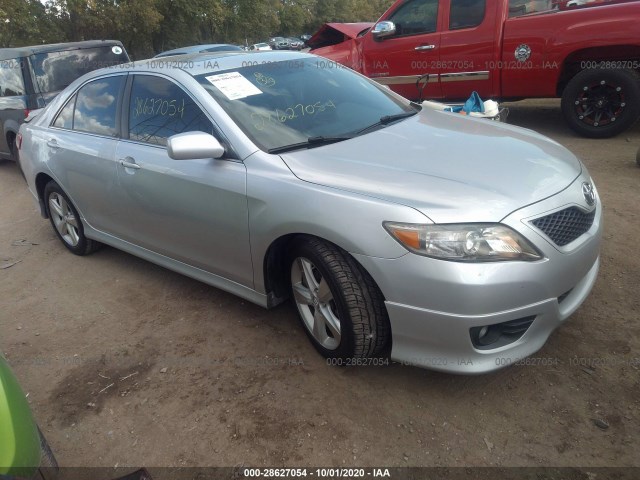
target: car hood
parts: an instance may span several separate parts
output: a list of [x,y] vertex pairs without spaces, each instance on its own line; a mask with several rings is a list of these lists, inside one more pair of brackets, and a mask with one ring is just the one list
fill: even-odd
[[319,30],[305,43],[312,49],[316,49],[327,46],[337,44],[350,39],[355,39],[363,31],[369,29],[376,24],[368,22],[361,22],[359,23],[327,23],[321,26]]
[[332,145],[281,154],[289,169],[301,180],[403,204],[417,209],[436,223],[475,222],[499,222],[514,211],[547,198],[567,188],[582,173],[581,163],[572,153],[557,143],[532,131],[482,119],[473,119],[454,114],[425,109],[415,116],[380,130]]

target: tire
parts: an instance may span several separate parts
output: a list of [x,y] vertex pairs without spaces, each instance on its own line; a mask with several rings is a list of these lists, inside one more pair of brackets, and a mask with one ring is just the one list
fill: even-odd
[[350,255],[332,244],[310,236],[297,242],[291,250],[289,258],[291,295],[298,312],[300,320],[313,345],[325,358],[348,359],[360,359],[383,356],[390,342],[390,325],[382,294],[372,278]]
[[15,147],[16,136],[13,132],[9,132],[6,139],[9,150],[10,158],[13,162],[17,161],[17,157]]
[[47,441],[40,428],[38,426],[38,432],[40,439],[41,461],[39,471],[40,477],[44,480],[54,480],[58,478],[59,471],[59,467],[56,459]]
[[628,129],[640,116],[640,78],[633,70],[591,69],[582,71],[572,78],[563,92],[561,105],[563,114],[569,126],[580,135],[590,138],[608,138],[616,135]]
[[44,200],[46,211],[55,232],[66,248],[73,253],[80,256],[84,256],[93,253],[101,247],[100,243],[90,239],[84,235],[84,228],[79,215],[75,207],[56,182],[51,181],[45,186],[44,193]]

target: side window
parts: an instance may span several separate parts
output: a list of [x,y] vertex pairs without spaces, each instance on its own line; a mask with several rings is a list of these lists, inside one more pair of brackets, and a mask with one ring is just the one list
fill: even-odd
[[19,96],[24,95],[25,91],[21,67],[21,59],[12,59],[8,60],[0,60],[0,97]]
[[435,32],[437,28],[438,6],[440,0],[409,0],[398,8],[391,16],[389,20],[395,23],[398,36],[408,35],[412,35]]
[[74,95],[67,103],[58,114],[56,119],[53,124],[54,127],[72,130],[73,126],[73,114],[76,102],[77,95]]
[[481,24],[484,19],[486,8],[486,0],[451,0],[449,28],[451,30],[475,27]]
[[509,0],[509,17],[515,17],[527,14],[536,13],[553,10],[563,3],[567,3],[557,0]]
[[77,94],[73,119],[73,130],[107,136],[117,136],[117,105],[120,91],[126,77],[119,75],[95,80],[82,87]]
[[196,131],[214,134],[214,129],[212,124],[201,109],[182,88],[170,81],[160,77],[145,75],[136,75],[133,82],[129,111],[129,138],[133,140],[166,146],[168,137],[181,133]]

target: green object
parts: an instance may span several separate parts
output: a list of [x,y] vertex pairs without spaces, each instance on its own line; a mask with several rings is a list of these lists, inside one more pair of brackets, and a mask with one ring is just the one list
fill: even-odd
[[4,358],[0,355],[0,475],[6,475],[29,478],[34,474],[40,463],[40,439],[38,429],[23,391]]

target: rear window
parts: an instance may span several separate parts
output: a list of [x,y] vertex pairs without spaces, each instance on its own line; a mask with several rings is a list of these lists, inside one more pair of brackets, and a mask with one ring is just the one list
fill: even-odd
[[24,95],[25,91],[21,68],[21,59],[12,59],[10,60],[4,60],[0,61],[0,97],[19,96]]
[[220,46],[214,47],[204,50],[204,52],[209,52],[230,51],[242,51],[242,48],[232,45],[224,45]]
[[486,0],[451,0],[450,21],[449,29],[451,30],[476,27],[480,25],[484,19],[486,6]]
[[556,0],[509,0],[509,17],[515,17],[533,13],[537,13],[554,10],[559,2]]
[[42,53],[33,55],[31,61],[35,77],[35,82],[42,93],[58,92],[62,90],[79,77],[94,70],[129,62],[128,56],[122,47],[115,45],[107,45],[102,47]]

